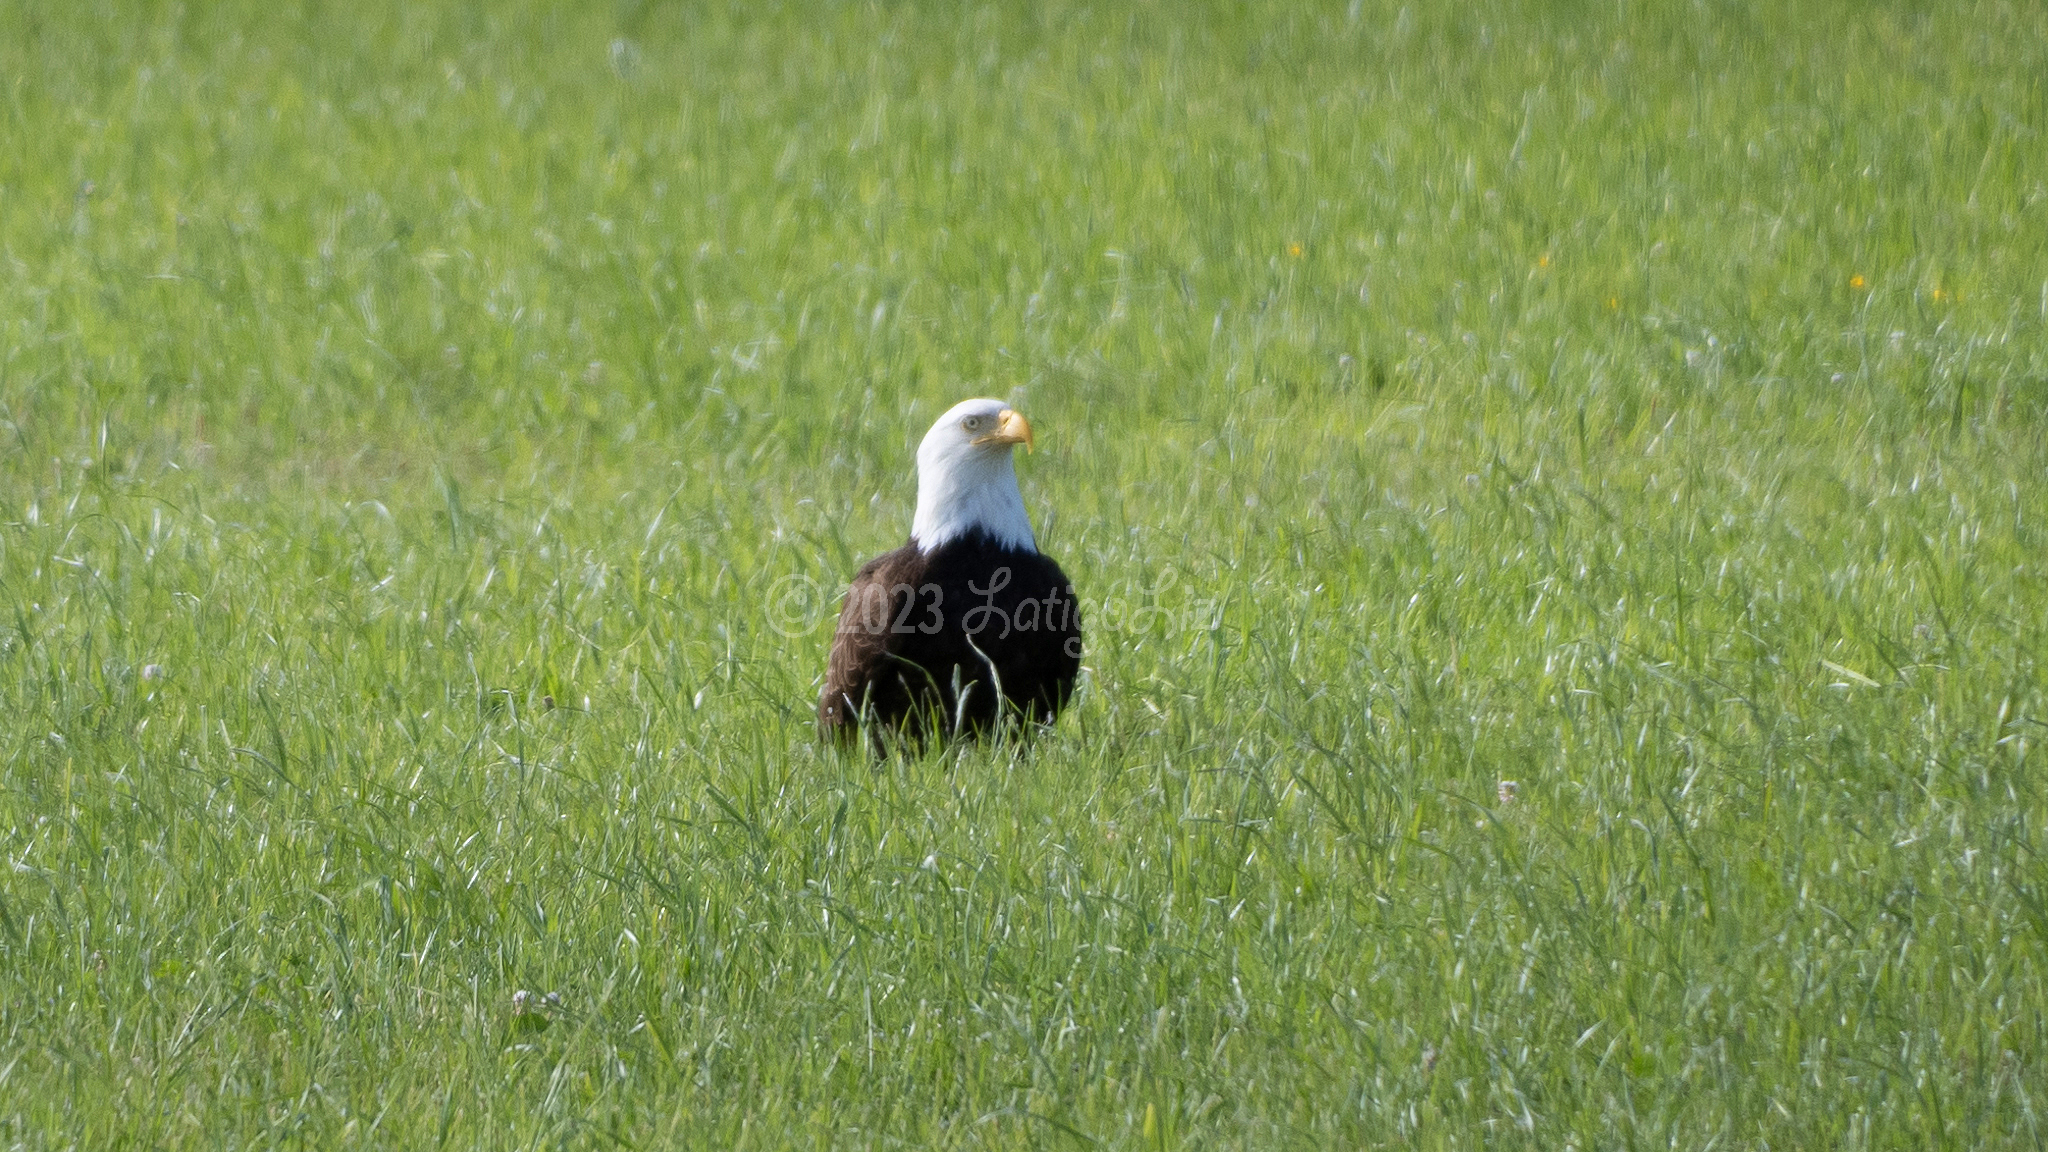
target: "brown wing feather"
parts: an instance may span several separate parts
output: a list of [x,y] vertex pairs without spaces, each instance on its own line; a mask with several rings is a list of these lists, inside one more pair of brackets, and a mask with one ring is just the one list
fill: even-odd
[[829,736],[848,736],[857,728],[863,707],[880,717],[897,712],[892,659],[907,637],[891,630],[902,608],[900,592],[891,597],[890,589],[917,588],[927,563],[916,547],[907,546],[871,560],[858,571],[843,602],[836,625],[818,710],[820,730]]

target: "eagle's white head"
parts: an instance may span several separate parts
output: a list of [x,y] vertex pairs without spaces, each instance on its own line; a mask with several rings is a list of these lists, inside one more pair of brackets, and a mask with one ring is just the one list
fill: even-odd
[[977,528],[1005,546],[1036,552],[1035,540],[1013,468],[1012,449],[1019,442],[1032,449],[1032,430],[1025,418],[1000,400],[974,398],[955,405],[937,420],[920,444],[917,454],[918,498],[911,534],[912,542],[926,553]]

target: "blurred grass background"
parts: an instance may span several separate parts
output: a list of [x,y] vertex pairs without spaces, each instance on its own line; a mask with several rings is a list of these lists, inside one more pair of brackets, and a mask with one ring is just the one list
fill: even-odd
[[[1182,1146],[1882,1146],[2038,1144],[2048,950],[2047,804],[2031,760],[2047,720],[2048,17],[2038,5],[1479,3],[1452,8],[1351,5],[0,5],[0,693],[0,1131],[19,1146]],[[1022,472],[1033,516],[1090,605],[1089,673],[1080,707],[1029,755],[991,749],[878,765],[816,749],[809,729],[830,604],[805,600],[908,532],[913,444],[953,400],[1007,396],[1042,433]]]

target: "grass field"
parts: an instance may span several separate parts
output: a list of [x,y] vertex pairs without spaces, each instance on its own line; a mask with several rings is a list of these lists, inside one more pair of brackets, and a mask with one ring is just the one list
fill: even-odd
[[[2048,1126],[2048,9],[2030,3],[1621,3],[660,6],[0,2],[0,1134],[7,1147],[2040,1148]],[[1041,436],[1020,470],[1042,541],[1082,590],[1090,643],[1081,702],[1038,744],[873,761],[816,747],[810,726],[834,584],[908,532],[911,448],[940,410],[970,394],[1011,398]]]

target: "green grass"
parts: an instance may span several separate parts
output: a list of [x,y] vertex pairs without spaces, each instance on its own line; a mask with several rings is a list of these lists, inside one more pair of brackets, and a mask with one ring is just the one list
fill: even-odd
[[[289,3],[0,5],[0,1136],[10,1147],[129,1147],[2037,1147],[2048,1142],[2048,569],[2048,13],[2028,3],[1278,5],[352,6]],[[1027,755],[998,747],[875,762],[818,748],[810,726],[829,606],[790,599],[905,537],[915,440],[954,399],[1010,396],[1041,434],[1023,481],[1044,542],[1085,594],[1090,666],[1079,705]]]

